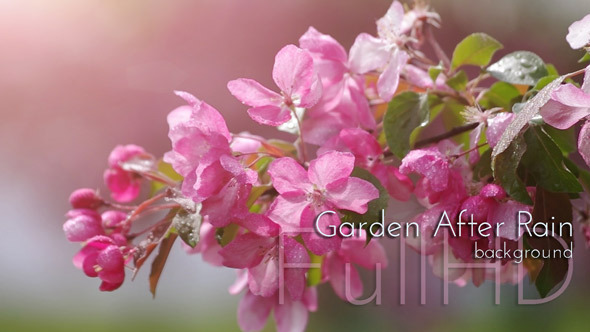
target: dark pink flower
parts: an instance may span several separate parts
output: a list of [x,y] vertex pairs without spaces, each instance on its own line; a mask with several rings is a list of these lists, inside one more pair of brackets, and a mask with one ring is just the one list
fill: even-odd
[[101,224],[101,217],[96,211],[88,209],[76,209],[69,211],[67,215],[68,219],[63,225],[63,229],[67,239],[73,242],[82,242],[97,235],[103,235],[104,231]]
[[120,247],[126,243],[120,243],[107,236],[100,235],[89,239],[85,246],[74,257],[73,262],[76,267],[83,270],[85,274],[91,277],[99,277],[102,281],[100,288],[101,291],[111,291],[117,289],[123,283],[125,276],[125,259],[123,251]]
[[111,193],[111,197],[118,202],[128,202],[134,200],[139,195],[141,182],[141,177],[133,172],[122,169],[122,164],[137,156],[145,153],[145,151],[142,147],[131,144],[129,145],[120,145],[116,146],[109,156],[108,161],[109,168],[104,173],[104,180]]
[[98,195],[97,191],[92,189],[86,188],[76,189],[70,196],[69,201],[73,209],[96,209],[103,205],[104,203],[103,199]]

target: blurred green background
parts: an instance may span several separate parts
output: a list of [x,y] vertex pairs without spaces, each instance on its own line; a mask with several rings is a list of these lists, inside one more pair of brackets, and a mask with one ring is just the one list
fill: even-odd
[[[147,287],[147,270],[142,271],[134,282],[127,280],[122,288],[112,293],[98,292],[98,280],[88,278],[72,266],[71,258],[79,247],[66,241],[61,230],[69,192],[78,187],[104,187],[101,183],[108,153],[116,144],[137,143],[158,156],[168,150],[166,114],[182,102],[170,92],[175,89],[190,91],[222,111],[232,132],[246,130],[271,137],[275,132],[254,124],[224,86],[236,77],[251,77],[269,85],[274,54],[284,45],[296,42],[310,25],[335,37],[348,49],[359,32],[375,33],[374,21],[383,15],[391,3],[385,0],[352,1],[332,0],[253,1],[229,0],[170,1],[142,0],[34,1],[0,0],[0,171],[2,219],[0,229],[0,331],[237,331],[236,310],[239,297],[229,295],[226,288],[234,281],[234,271],[210,267],[197,256],[188,256],[175,246],[160,282],[157,298],[153,301]],[[320,287],[320,311],[310,317],[309,331],[588,331],[590,305],[588,281],[588,254],[581,243],[576,247],[574,280],[563,296],[546,305],[516,306],[516,287],[503,286],[501,306],[493,305],[492,285],[460,288],[451,285],[450,305],[442,306],[441,281],[428,273],[428,304],[419,306],[417,256],[409,253],[407,305],[399,306],[396,242],[388,240],[391,266],[384,274],[384,305],[357,307],[338,301],[327,285]],[[569,49],[564,39],[569,24],[590,12],[590,2],[583,0],[546,1],[542,0],[433,0],[432,4],[443,18],[443,28],[436,34],[449,54],[457,42],[471,32],[487,32],[506,46],[497,57],[521,48],[535,52],[564,72],[579,68],[576,61],[581,55]],[[403,220],[414,213],[415,205],[396,205],[389,216]]]

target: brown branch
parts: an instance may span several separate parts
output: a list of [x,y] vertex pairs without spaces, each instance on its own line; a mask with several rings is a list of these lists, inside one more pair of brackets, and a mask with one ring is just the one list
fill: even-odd
[[416,148],[420,148],[440,141],[446,139],[463,133],[475,129],[479,124],[477,123],[473,123],[465,125],[458,127],[456,127],[449,131],[445,133],[435,136],[421,140],[416,142],[414,146]]

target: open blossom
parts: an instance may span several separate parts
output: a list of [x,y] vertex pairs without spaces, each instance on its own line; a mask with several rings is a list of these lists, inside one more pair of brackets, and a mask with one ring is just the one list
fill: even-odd
[[[247,280],[249,291],[256,295],[266,297],[273,296],[279,289],[279,260],[282,249],[284,256],[284,262],[288,264],[307,264],[311,261],[304,246],[290,237],[283,235],[281,244],[277,228],[274,233],[269,236],[263,236],[253,233],[247,233],[239,235],[219,252],[223,259],[222,264],[227,267],[243,269],[247,269]],[[289,268],[284,270],[284,279],[285,285],[291,299],[300,300],[303,296],[306,284],[306,268]]]
[[572,49],[578,49],[590,44],[590,13],[582,19],[571,24],[568,29],[568,33],[566,39]]
[[254,80],[242,78],[228,82],[228,88],[232,94],[243,103],[251,107],[247,112],[253,120],[261,124],[276,126],[295,120],[293,113],[299,110],[314,106],[321,96],[322,86],[313,65],[313,59],[308,52],[293,45],[287,45],[277,53],[272,75],[276,85],[281,89],[280,93],[270,90]]
[[[354,155],[347,153],[333,151],[325,153],[316,159],[311,161],[307,171],[292,158],[279,158],[272,162],[268,171],[272,179],[273,185],[280,195],[275,200],[270,208],[269,217],[283,228],[284,232],[299,232],[300,228],[312,227],[315,217],[324,211],[342,209],[364,214],[367,210],[367,203],[379,197],[379,192],[370,182],[350,176],[354,167]],[[322,255],[330,251],[338,249],[340,245],[340,238],[334,237],[329,239],[321,237],[317,234],[307,232],[302,234],[305,243],[311,252],[317,255]],[[337,215],[332,214],[323,216],[318,222],[318,227],[326,233],[331,225],[339,225],[340,221]]]
[[561,86],[552,92],[550,100],[540,109],[540,113],[546,123],[556,128],[564,130],[569,128],[582,120],[586,120],[580,132],[578,139],[578,151],[588,166],[590,163],[590,66],[587,66],[585,74],[584,81],[580,89],[569,83]]
[[120,287],[124,280],[125,276],[125,256],[126,252],[122,251],[121,246],[127,245],[120,240],[116,240],[107,236],[100,235],[90,238],[86,244],[74,258],[73,262],[76,267],[83,270],[86,275],[90,277],[99,277],[102,281],[100,288],[101,291],[111,291]]
[[223,118],[217,110],[187,93],[178,93],[189,103],[190,107],[181,107],[171,112],[168,117],[168,122],[170,127],[169,136],[172,143],[172,151],[165,153],[164,160],[172,165],[176,172],[183,176],[182,193],[197,203],[203,203],[202,215],[207,215],[211,223],[217,227],[223,227],[231,222],[231,218],[245,213],[245,203],[252,184],[256,183],[258,177],[256,172],[243,166],[237,158],[233,156],[230,147],[231,137]]
[[404,66],[409,61],[409,56],[406,51],[402,50],[399,46],[403,44],[405,38],[404,34],[408,31],[409,27],[403,26],[404,10],[402,5],[399,1],[394,1],[384,16],[377,21],[378,38],[365,33],[360,34],[356,39],[351,49],[350,53],[351,63],[355,64],[351,69],[358,73],[366,73],[375,70],[382,70],[377,83],[378,92],[381,99],[388,101],[392,98],[398,86],[400,75]]
[[393,198],[403,201],[407,201],[412,193],[414,188],[413,184],[408,177],[400,173],[396,167],[384,164],[382,158],[383,150],[374,136],[367,132],[359,128],[350,128],[341,130],[339,134],[328,141],[318,151],[319,154],[333,150],[345,152],[351,152],[355,157],[355,165],[363,168],[369,171],[377,177]]
[[410,151],[403,160],[399,170],[403,174],[409,174],[414,172],[423,176],[416,185],[415,194],[422,199],[426,199],[425,203],[428,205],[443,202],[449,202],[454,203],[461,200],[467,195],[464,183],[464,178],[470,176],[465,174],[466,170],[466,165],[463,158],[452,161],[450,157],[460,151],[460,148],[450,141],[446,140],[439,142],[437,146],[420,149]]
[[350,288],[350,294],[353,298],[357,298],[361,296],[363,292],[363,285],[358,272],[354,264],[369,270],[374,270],[379,263],[381,269],[387,268],[387,257],[384,249],[378,241],[374,239],[367,244],[366,237],[366,233],[363,229],[360,234],[343,239],[342,244],[339,250],[327,254],[323,266],[322,276],[330,282],[335,293],[343,300],[347,300],[345,291],[346,279],[346,265],[349,264],[350,274],[349,280]]
[[120,145],[116,146],[109,156],[108,161],[109,168],[104,173],[104,180],[111,193],[113,199],[119,202],[128,202],[134,200],[139,195],[141,182],[141,178],[133,172],[123,169],[122,164],[140,155],[145,154],[145,150],[139,146],[130,144],[128,145]]
[[300,46],[310,52],[312,56],[323,86],[323,95],[319,103],[307,113],[304,126],[305,136],[306,141],[316,144],[320,144],[330,137],[337,134],[341,128],[360,127],[370,130],[375,129],[376,122],[364,92],[365,79],[362,73],[353,71],[360,66],[352,62],[353,58],[349,58],[343,46],[330,36],[319,32],[311,26],[306,33],[299,40]]

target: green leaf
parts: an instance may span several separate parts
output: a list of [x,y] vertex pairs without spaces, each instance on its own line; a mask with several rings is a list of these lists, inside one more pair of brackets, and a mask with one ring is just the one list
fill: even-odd
[[585,53],[583,57],[579,60],[578,59],[578,63],[581,63],[590,61],[590,53]]
[[508,126],[502,135],[499,141],[492,151],[492,159],[494,159],[511,145],[512,141],[518,137],[523,129],[528,126],[528,124],[531,119],[539,114],[539,109],[547,103],[551,96],[551,93],[560,86],[562,81],[566,78],[566,74],[554,80],[537,93],[535,96],[528,100],[521,111],[515,115],[513,121]]
[[462,70],[460,70],[460,71],[446,81],[446,84],[450,87],[456,91],[464,91],[467,85],[468,81],[468,77],[466,73]]
[[534,53],[526,51],[516,51],[505,56],[497,62],[491,65],[487,68],[487,72],[497,79],[506,82],[513,84],[526,85],[534,85],[542,78],[548,75],[548,72],[542,59]]
[[577,140],[575,131],[574,127],[564,130],[560,130],[550,126],[546,125],[542,127],[543,129],[559,147],[563,154],[566,156],[573,152],[577,151]]
[[395,96],[390,102],[384,118],[384,129],[388,145],[391,151],[400,159],[404,157],[410,150],[410,137],[415,129],[427,125],[429,121],[429,106],[427,94],[418,94],[414,92],[408,91]]
[[557,78],[560,77],[557,75],[549,75],[540,79],[536,84],[533,89],[538,91],[542,89]]
[[430,66],[428,70],[428,73],[433,82],[436,82],[437,79],[440,74],[444,69],[441,63],[436,66]]
[[232,223],[225,227],[216,229],[216,234],[215,234],[217,242],[223,247],[224,247],[232,241],[236,236],[239,230],[239,226],[236,224]]
[[[448,131],[465,124],[465,120],[462,114],[466,106],[455,99],[446,99],[445,102],[443,111],[441,113],[441,117],[445,130]],[[469,146],[470,140],[469,136],[469,132],[465,132],[452,137],[453,141],[460,145]]]
[[500,107],[507,111],[511,110],[515,100],[521,97],[520,91],[515,87],[511,84],[504,82],[497,82],[492,85],[484,95],[481,103],[484,108],[489,109],[496,107]]
[[151,271],[149,277],[150,291],[155,298],[157,285],[171,249],[173,244],[176,239],[178,235],[174,233],[170,233],[167,237],[162,240],[160,245],[158,254],[153,261]]
[[[311,287],[315,286],[321,283],[322,279],[322,269],[320,268],[310,268],[307,273],[307,284],[310,288]],[[310,252],[309,253],[310,259],[310,263],[313,264],[322,264],[323,260],[323,256],[318,256]]]
[[250,207],[255,203],[258,198],[268,190],[269,190],[273,187],[270,185],[264,185],[260,186],[256,186],[252,187],[250,195],[248,198],[247,202],[247,206]]
[[[569,198],[567,194],[552,193],[540,187],[537,187],[533,212],[533,222],[554,223],[553,227],[558,230],[562,222],[571,222],[573,219],[572,206]],[[543,259],[543,265],[535,280],[535,285],[541,297],[546,297],[554,287],[560,283],[565,278],[568,268],[568,260],[565,258],[550,258],[548,259]],[[527,236],[526,241],[533,248],[553,252],[553,250],[564,250],[557,240],[550,237],[535,237]],[[561,237],[572,250],[573,248],[573,237],[566,235]]]
[[200,228],[202,220],[202,216],[200,214],[200,209],[201,205],[199,204],[196,212],[188,211],[183,209],[178,212],[172,220],[172,225],[176,230],[181,239],[188,245],[193,248],[198,244],[199,240],[200,232]]
[[523,137],[519,136],[501,153],[492,159],[492,168],[494,177],[497,183],[501,185],[511,197],[520,202],[532,206],[533,202],[528,193],[525,185],[518,175],[518,167],[527,147]]
[[416,142],[420,138],[422,133],[426,130],[427,131],[429,127],[444,109],[444,104],[440,98],[434,95],[429,95],[429,107],[430,111],[429,118],[429,123],[425,126],[421,126],[415,129],[410,136],[410,146],[413,147]]
[[368,171],[361,168],[355,167],[351,175],[351,176],[359,178],[367,181],[374,185],[379,191],[379,197],[368,203],[368,209],[366,213],[362,215],[348,210],[342,210],[343,215],[342,220],[344,222],[348,222],[357,224],[363,222],[371,223],[380,221],[381,217],[381,210],[386,209],[389,201],[389,194],[378,179]]
[[548,75],[550,75],[559,76],[559,73],[555,66],[552,64],[545,64],[546,70],[547,68]]
[[475,33],[468,36],[457,45],[453,53],[451,69],[453,70],[463,65],[474,65],[482,67],[487,65],[490,62],[493,55],[496,51],[503,48],[503,45],[495,39],[484,33]]
[[[172,167],[172,165],[161,160],[157,163],[157,170],[172,180],[177,181],[182,181],[183,177],[176,172]],[[152,196],[157,192],[166,186],[166,185],[158,181],[151,181],[151,194]]]
[[477,182],[492,175],[493,173],[491,167],[491,155],[492,149],[487,149],[481,156],[479,160],[476,164],[473,171],[473,180]]
[[582,169],[579,169],[579,178],[580,182],[584,188],[586,192],[590,194],[590,172],[586,170]]
[[584,191],[577,179],[564,165],[562,152],[552,139],[538,126],[529,128],[525,133],[524,138],[527,146],[527,150],[522,159],[522,162],[528,172],[533,175],[538,185],[552,192],[559,193],[574,193]]

